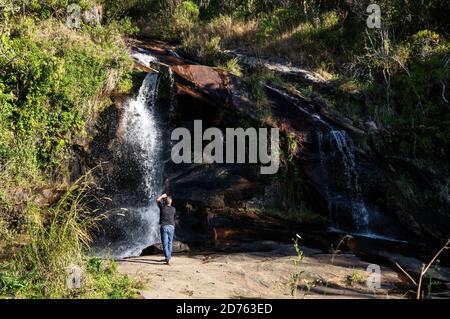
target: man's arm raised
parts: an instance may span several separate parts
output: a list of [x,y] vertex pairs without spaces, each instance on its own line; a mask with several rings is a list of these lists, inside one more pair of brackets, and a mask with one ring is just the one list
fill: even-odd
[[167,197],[168,195],[165,193],[161,195],[156,199],[157,204],[158,203],[159,203],[162,199]]

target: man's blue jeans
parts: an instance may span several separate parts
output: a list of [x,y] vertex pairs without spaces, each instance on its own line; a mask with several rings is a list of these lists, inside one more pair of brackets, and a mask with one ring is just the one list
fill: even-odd
[[175,229],[173,225],[163,225],[160,227],[161,239],[163,247],[163,250],[166,261],[168,261],[171,259],[172,251],[172,244],[174,235],[174,231]]

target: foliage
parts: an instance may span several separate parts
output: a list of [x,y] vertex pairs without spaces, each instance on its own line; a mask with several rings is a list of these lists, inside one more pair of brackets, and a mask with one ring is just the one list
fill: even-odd
[[271,14],[263,17],[260,24],[260,33],[259,33],[261,37],[271,37],[282,34],[285,31],[292,29],[297,26],[298,22],[301,21],[302,15],[298,8],[295,7],[291,8],[278,8],[274,10]]
[[298,283],[302,274],[304,273],[304,271],[299,269],[304,258],[304,255],[298,242],[301,236],[297,235],[297,238],[293,239],[295,252],[296,252],[296,256],[293,262],[296,271],[291,274],[290,283],[290,287],[291,297],[295,297],[298,287]]
[[[16,138],[35,146],[37,163],[43,168],[56,167],[64,151],[71,140],[78,138],[85,125],[89,105],[103,89],[103,84],[109,75],[107,70],[112,69],[118,70],[117,74],[129,68],[129,59],[122,51],[122,47],[116,47],[107,39],[107,35],[112,36],[109,29],[104,30],[92,29],[85,37],[69,31],[62,32],[59,37],[47,38],[44,33],[54,33],[61,26],[56,22],[34,24],[32,20],[26,19],[18,23],[10,36],[5,35],[1,36],[0,57],[0,107],[1,105],[0,122],[5,123],[0,134],[6,138],[0,140],[1,150],[10,149]],[[5,162],[14,154],[3,151],[1,161]]]
[[242,76],[242,70],[239,64],[239,60],[236,58],[232,58],[227,61],[225,65],[219,65],[219,67],[220,67],[232,74],[239,77]]
[[[176,6],[165,5],[161,5],[159,10],[149,12],[147,17],[153,21],[149,31],[151,36],[155,36],[168,41],[175,41],[189,36],[191,31],[198,21],[199,13],[199,8],[193,1],[180,1]],[[147,18],[144,18],[144,24],[147,19]]]
[[70,290],[64,287],[60,292],[48,294],[50,291],[48,287],[49,280],[42,281],[36,274],[31,272],[21,273],[14,270],[15,266],[11,263],[5,263],[0,266],[0,298],[74,298],[107,299],[130,299],[139,297],[137,290],[142,288],[142,283],[135,281],[124,275],[118,274],[117,265],[114,261],[102,260],[93,256],[92,258],[84,258],[81,262],[84,277],[82,287]]
[[[73,156],[73,145],[85,143],[88,138],[86,132],[94,123],[97,115],[107,104],[108,96],[116,91],[125,92],[130,89],[132,61],[126,52],[122,35],[135,30],[129,19],[115,20],[105,26],[94,26],[82,25],[81,30],[71,30],[65,24],[65,18],[67,1],[3,1],[0,6],[4,10],[0,19],[0,223],[0,254],[3,261],[0,272],[0,296],[21,298],[72,297],[74,293],[67,291],[65,284],[67,266],[72,263],[84,266],[85,250],[90,241],[89,234],[95,223],[86,193],[88,189],[84,179],[72,184],[68,164]],[[113,268],[109,271],[86,275],[89,289],[94,290],[93,297],[133,297],[132,281],[117,275]],[[58,195],[59,199],[56,203],[45,201],[40,193],[44,189]],[[89,8],[95,2],[87,1],[74,1],[84,7]],[[84,291],[76,294],[77,298],[93,293]]]
[[50,18],[64,18],[67,11],[67,7],[71,4],[77,4],[83,9],[89,8],[96,4],[96,0],[0,0],[0,8],[6,8],[5,14],[10,15],[20,13],[24,15],[42,20]]
[[[0,296],[20,298],[59,298],[63,297],[78,298],[124,298],[135,297],[137,293],[132,289],[137,287],[136,283],[126,277],[117,274],[117,269],[114,263],[93,258],[85,259],[84,250],[89,247],[91,230],[95,227],[97,219],[93,217],[91,212],[89,194],[91,182],[91,176],[89,172],[71,185],[58,202],[50,211],[36,207],[28,211],[29,221],[26,226],[25,234],[28,239],[23,248],[0,269]],[[72,265],[80,265],[84,271],[82,288],[73,290],[69,289],[66,284],[68,267]]]
[[85,265],[86,272],[89,276],[90,282],[87,282],[87,286],[75,297],[102,299],[124,299],[139,298],[136,289],[141,289],[143,283],[135,281],[124,275],[120,275],[117,269],[117,265],[114,261],[102,260],[97,257],[93,257],[86,260]]
[[271,112],[271,107],[267,96],[264,87],[264,85],[269,83],[276,84],[281,82],[281,79],[276,76],[273,72],[262,66],[256,66],[246,71],[243,80],[246,85],[257,108],[257,114],[260,119],[264,122],[270,122]]
[[[449,171],[450,153],[450,115],[448,111],[450,55],[446,18],[444,14],[448,5],[436,0],[408,4],[398,1],[380,1],[382,20],[382,29],[368,29],[366,23],[368,1],[345,3],[325,3],[321,1],[247,1],[235,0],[224,3],[220,1],[210,1],[206,4],[198,2],[200,15],[181,32],[173,32],[164,27],[164,38],[179,42],[184,51],[199,62],[227,68],[228,60],[221,55],[222,50],[238,48],[258,56],[276,56],[330,74],[331,81],[336,82],[339,89],[334,95],[329,97],[335,108],[358,123],[372,122],[383,130],[374,138],[390,142],[383,145],[390,155],[413,159],[418,165],[435,167],[440,170]],[[259,84],[259,75],[243,72],[262,117],[268,117],[264,93]],[[349,95],[355,92],[364,97],[364,101],[356,101]],[[168,9],[161,7],[161,12],[153,14],[157,21],[159,13],[163,16]],[[301,83],[294,84],[301,91],[310,90]],[[161,37],[157,31],[152,36]]]
[[192,56],[201,62],[207,64],[213,64],[217,65],[223,60],[221,46],[221,38],[218,36],[214,36],[210,38],[206,39],[201,35],[190,35],[183,40],[181,47],[187,54]]
[[366,278],[364,272],[358,270],[354,270],[346,277],[346,281],[348,285],[353,286],[356,284],[357,285],[361,285],[365,283],[366,282]]

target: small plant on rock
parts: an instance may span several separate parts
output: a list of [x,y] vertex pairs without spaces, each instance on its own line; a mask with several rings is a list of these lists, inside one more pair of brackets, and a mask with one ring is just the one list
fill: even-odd
[[364,284],[366,282],[366,278],[363,272],[358,270],[354,270],[346,277],[346,281],[349,286],[360,285]]
[[290,285],[291,297],[295,297],[297,291],[298,283],[300,279],[300,277],[304,272],[303,270],[299,270],[302,261],[304,257],[304,255],[298,242],[301,238],[297,233],[297,238],[293,239],[294,244],[294,248],[296,252],[297,256],[294,260],[293,262],[296,269],[296,271],[295,272],[291,274],[290,281]]

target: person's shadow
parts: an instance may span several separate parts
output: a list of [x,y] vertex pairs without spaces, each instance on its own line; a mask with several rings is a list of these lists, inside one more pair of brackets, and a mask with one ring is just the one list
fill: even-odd
[[128,258],[121,259],[116,261],[118,262],[135,263],[141,264],[160,265],[163,263],[167,262],[166,261],[165,259],[154,260],[150,259],[133,259],[133,257],[130,257]]

